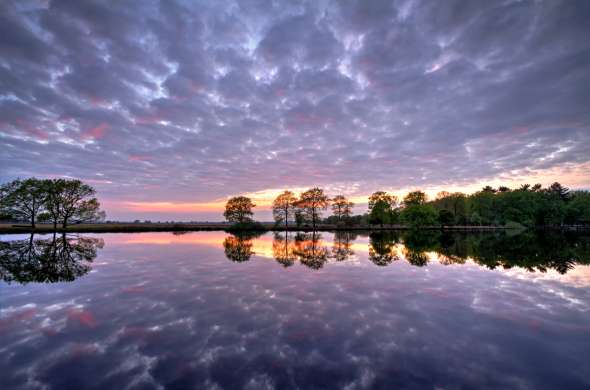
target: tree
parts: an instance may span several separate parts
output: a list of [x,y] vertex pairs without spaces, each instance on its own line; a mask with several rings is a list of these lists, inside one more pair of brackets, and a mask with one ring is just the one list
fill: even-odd
[[317,221],[321,218],[321,212],[327,208],[329,203],[329,198],[325,195],[323,190],[316,187],[302,193],[297,204],[305,218],[306,219],[311,221],[313,229],[315,229]]
[[383,230],[384,224],[391,224],[391,207],[389,203],[382,199],[378,199],[371,207],[368,219],[370,224],[379,224]]
[[380,224],[382,229],[384,224],[392,223],[395,215],[394,210],[398,203],[398,198],[383,191],[377,191],[370,195],[368,204],[369,210],[368,221],[372,224]]
[[567,201],[570,199],[569,188],[563,186],[559,183],[557,182],[552,183],[547,189],[548,193],[557,197],[563,201]]
[[3,212],[10,215],[16,219],[30,221],[31,227],[35,228],[38,216],[43,210],[46,198],[45,181],[33,178],[22,180],[18,179],[3,185],[0,191],[2,194],[2,208]]
[[403,202],[404,207],[406,207],[414,205],[421,205],[426,203],[427,197],[425,193],[421,191],[412,191],[405,196]]
[[424,226],[429,226],[436,225],[438,221],[438,214],[432,205],[428,204],[411,204],[402,210],[402,220],[412,228],[416,228]]
[[224,214],[223,214],[227,221],[237,223],[245,223],[252,222],[252,218],[253,214],[252,210],[255,206],[250,198],[242,196],[237,196],[229,199],[226,204]]
[[336,216],[339,222],[348,219],[352,213],[352,208],[355,203],[348,201],[348,199],[342,195],[336,195],[332,200],[332,209],[334,216]]
[[55,198],[56,205],[48,208],[56,207],[64,230],[70,222],[92,222],[104,220],[105,216],[105,212],[100,210],[100,204],[94,196],[96,191],[90,186],[79,180],[73,180],[57,179],[52,182],[55,194],[48,197],[51,199]]
[[381,191],[377,191],[370,195],[368,205],[369,211],[372,210],[375,205],[378,201],[382,201],[386,203],[392,209],[396,207],[398,202],[398,198],[396,196],[388,194],[387,192]]
[[293,220],[295,216],[297,198],[295,196],[292,191],[285,191],[278,195],[273,202],[272,209],[274,218],[277,224],[284,222],[285,226],[285,229],[288,229],[288,224],[290,219]]

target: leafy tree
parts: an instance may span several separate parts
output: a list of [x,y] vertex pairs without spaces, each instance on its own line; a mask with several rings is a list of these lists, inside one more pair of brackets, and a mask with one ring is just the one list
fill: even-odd
[[298,202],[297,205],[305,219],[312,222],[313,229],[315,229],[317,222],[320,220],[322,211],[327,209],[329,203],[329,199],[321,188],[312,188],[302,193]]
[[47,195],[45,188],[45,181],[34,178],[30,178],[23,180],[18,179],[3,185],[0,191],[3,194],[1,207],[4,213],[10,215],[18,220],[30,221],[32,229],[36,227],[37,218],[42,212],[44,208]]
[[441,225],[449,225],[453,223],[454,221],[454,215],[449,211],[445,209],[441,209],[443,210],[439,210],[439,212],[438,219]]
[[352,209],[355,204],[342,195],[336,195],[332,200],[332,207],[333,215],[337,218],[339,222],[341,222],[348,219],[352,213]]
[[438,213],[432,205],[428,204],[411,204],[403,209],[401,215],[403,221],[412,228],[416,228],[424,226],[430,226],[438,224]]
[[398,204],[398,198],[383,191],[377,191],[370,196],[368,205],[369,209],[368,222],[371,224],[380,224],[382,229],[385,224],[390,224],[396,222],[397,218],[395,210]]
[[563,186],[559,183],[557,182],[552,183],[547,189],[547,192],[552,195],[556,197],[557,197],[563,201],[567,201],[570,199],[569,188]]
[[422,205],[426,203],[427,197],[425,193],[421,191],[414,191],[409,193],[404,197],[403,202],[404,207],[406,207],[416,205]]
[[368,205],[369,211],[371,211],[377,202],[381,201],[387,204],[392,209],[397,207],[398,199],[396,196],[388,194],[387,192],[381,191],[377,191],[370,195]]
[[383,228],[385,224],[391,223],[391,216],[392,212],[391,207],[389,203],[382,199],[378,199],[371,207],[369,215],[368,220],[370,224],[379,224]]
[[285,223],[285,229],[288,229],[288,224],[290,220],[294,219],[295,215],[297,199],[292,191],[285,191],[278,195],[273,202],[272,209],[274,218],[277,224],[280,223]]
[[[95,197],[95,189],[79,180],[69,180],[59,179],[51,182],[55,190],[55,199],[56,205],[50,207],[57,207],[58,213],[61,220],[62,226],[65,230],[69,222],[91,222],[104,220],[105,216],[105,212],[100,210],[100,204]],[[53,195],[48,198],[53,199]]]
[[571,193],[571,201],[568,203],[566,213],[566,219],[567,223],[576,224],[581,224],[586,225],[590,224],[590,193],[586,191],[576,191]]
[[229,199],[226,204],[224,214],[223,214],[227,221],[235,223],[247,223],[252,222],[253,211],[252,210],[255,206],[250,198],[243,196],[237,196]]

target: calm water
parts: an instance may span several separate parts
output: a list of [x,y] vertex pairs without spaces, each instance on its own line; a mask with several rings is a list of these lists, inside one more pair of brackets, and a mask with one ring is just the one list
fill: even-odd
[[352,234],[267,234],[257,237],[236,237],[220,232],[199,232],[177,235],[170,233],[114,234],[59,237],[45,236],[0,236],[0,389],[50,388],[55,389],[247,388],[446,389],[469,388],[566,389],[590,389],[590,266],[590,238],[586,236],[544,235],[442,235],[433,233],[356,235]]

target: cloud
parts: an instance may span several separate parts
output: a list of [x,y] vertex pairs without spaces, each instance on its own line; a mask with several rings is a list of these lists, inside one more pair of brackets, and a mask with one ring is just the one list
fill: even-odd
[[[101,197],[119,201],[205,203],[234,194],[286,187],[347,185],[358,189],[357,197],[382,188],[400,189],[415,186],[468,185],[509,175],[513,172],[565,170],[589,163],[590,138],[589,90],[590,45],[580,37],[589,36],[587,1],[481,3],[409,1],[292,2],[286,5],[267,1],[223,2],[196,5],[170,1],[153,1],[136,8],[124,3],[107,6],[99,2],[3,3],[0,48],[0,113],[1,181],[21,176],[70,176],[88,179],[99,178],[118,185],[96,184]],[[578,185],[590,187],[587,179]]]

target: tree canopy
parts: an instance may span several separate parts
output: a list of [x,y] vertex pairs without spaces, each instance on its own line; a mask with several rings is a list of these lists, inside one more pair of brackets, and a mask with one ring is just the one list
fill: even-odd
[[223,214],[227,221],[237,223],[245,223],[252,222],[253,211],[252,210],[255,206],[255,205],[250,198],[243,196],[237,196],[229,199],[226,204],[224,214]]

